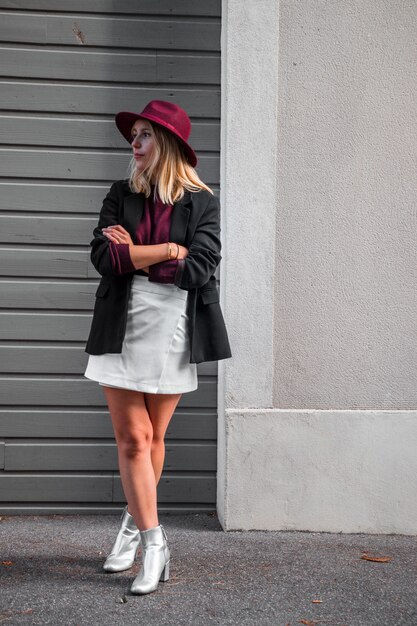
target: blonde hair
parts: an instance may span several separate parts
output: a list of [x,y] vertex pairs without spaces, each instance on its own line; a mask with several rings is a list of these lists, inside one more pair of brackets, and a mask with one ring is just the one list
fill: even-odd
[[213,194],[212,190],[200,179],[195,169],[189,163],[184,152],[181,147],[180,143],[173,134],[156,124],[150,123],[155,139],[155,152],[148,166],[142,171],[137,171],[135,159],[132,157],[129,167],[129,186],[132,191],[138,193],[143,192],[147,198],[151,193],[151,181],[154,176],[156,183],[156,190],[161,201],[166,204],[172,204],[182,198],[185,190],[197,192],[203,189]]

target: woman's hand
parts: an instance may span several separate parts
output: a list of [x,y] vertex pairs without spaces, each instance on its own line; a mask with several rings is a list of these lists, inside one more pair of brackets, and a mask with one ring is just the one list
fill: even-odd
[[102,229],[103,234],[112,242],[118,244],[122,243],[125,244],[134,245],[131,237],[128,231],[120,225],[112,225]]

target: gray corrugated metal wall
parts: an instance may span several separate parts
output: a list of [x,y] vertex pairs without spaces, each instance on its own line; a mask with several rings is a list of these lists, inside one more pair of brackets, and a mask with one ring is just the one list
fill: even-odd
[[[111,182],[125,176],[130,150],[113,125],[113,114],[119,110],[139,110],[151,98],[171,99],[189,111],[194,125],[192,141],[199,155],[199,170],[204,180],[218,190],[219,180],[220,56],[220,0],[157,0],[36,0],[0,0],[0,35],[2,112],[0,116],[0,264],[1,278],[0,343],[0,513],[74,512],[119,511],[124,500],[117,468],[117,456],[111,424],[100,386],[82,377],[88,355],[84,352],[98,276],[89,260],[89,243],[103,198]],[[167,431],[164,471],[158,486],[158,509],[163,512],[215,510],[216,488],[217,363],[198,364],[199,388],[195,393],[184,394]]]

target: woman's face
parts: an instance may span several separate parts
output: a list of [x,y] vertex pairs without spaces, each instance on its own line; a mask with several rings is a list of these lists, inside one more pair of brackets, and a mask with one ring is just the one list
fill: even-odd
[[155,148],[155,138],[151,124],[147,120],[139,119],[134,124],[131,131],[132,137],[132,141],[131,143],[133,151],[133,155],[136,162],[136,167],[141,170],[145,169],[153,155]]

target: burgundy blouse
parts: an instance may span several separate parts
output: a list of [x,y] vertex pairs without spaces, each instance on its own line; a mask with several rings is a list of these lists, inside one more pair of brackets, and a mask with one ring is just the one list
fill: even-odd
[[[173,205],[163,204],[159,197],[154,198],[154,187],[149,198],[145,198],[143,215],[135,233],[136,239],[132,242],[136,245],[146,245],[164,243],[169,242],[169,235]],[[149,274],[140,269],[136,270],[130,258],[129,249],[129,244],[109,242],[110,256],[114,273],[118,275],[130,272],[136,273],[147,276],[151,282],[170,283],[174,283],[176,273],[181,264],[179,260],[169,260],[154,264],[149,266]]]

